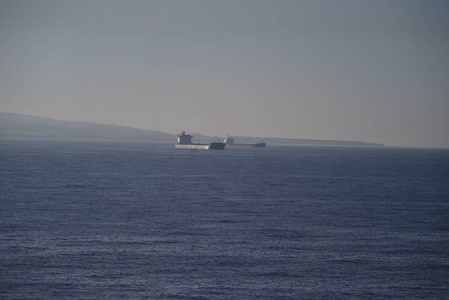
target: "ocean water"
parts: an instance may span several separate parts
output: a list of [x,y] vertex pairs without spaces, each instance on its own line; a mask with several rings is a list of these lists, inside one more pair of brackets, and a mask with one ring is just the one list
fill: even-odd
[[176,149],[168,143],[20,140],[0,140],[0,299],[449,299],[449,150],[427,149],[283,146],[269,145],[264,149],[248,148],[228,148],[223,151]]

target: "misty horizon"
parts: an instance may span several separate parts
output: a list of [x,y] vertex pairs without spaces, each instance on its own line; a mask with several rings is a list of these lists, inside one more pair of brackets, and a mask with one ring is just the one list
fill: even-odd
[[447,80],[449,73],[448,3],[444,1],[253,1],[105,1],[43,1],[0,1],[0,111],[62,120],[92,122],[174,133],[185,130],[211,136],[224,135],[329,140],[362,141],[409,147],[449,147],[448,90]]
[[[109,124],[71,120],[62,120],[47,118],[39,116],[0,112],[0,138],[18,138],[49,139],[76,139],[128,141],[157,141],[174,142],[178,134],[183,131],[194,135],[199,141],[207,143],[218,138],[223,140],[228,136],[216,134],[210,136],[197,132],[193,132],[182,130],[177,133],[171,133],[162,131],[129,127],[116,124]],[[384,146],[383,144],[371,142],[361,141],[328,140],[310,139],[299,139],[284,137],[242,136],[233,135],[237,142],[245,142],[256,143],[268,141],[271,144],[312,145],[335,146]]]

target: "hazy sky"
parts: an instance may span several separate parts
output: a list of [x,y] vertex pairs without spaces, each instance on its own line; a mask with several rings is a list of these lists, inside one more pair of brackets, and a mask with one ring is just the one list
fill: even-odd
[[99,122],[176,133],[182,130],[210,135],[239,135],[277,137],[354,140],[383,143],[396,146],[449,146],[449,1],[375,0],[359,1],[333,0],[327,1],[241,0],[117,1],[113,0],[97,1],[40,1],[0,0],[0,111],[21,113],[60,119]]

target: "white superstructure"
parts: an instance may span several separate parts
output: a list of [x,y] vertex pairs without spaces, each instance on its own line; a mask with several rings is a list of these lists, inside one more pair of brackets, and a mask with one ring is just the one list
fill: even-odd
[[218,142],[214,142],[207,144],[198,144],[192,143],[192,138],[194,137],[184,131],[182,131],[180,135],[179,133],[178,136],[177,142],[175,145],[176,148],[180,148],[199,149],[211,149],[222,150],[224,149],[226,144],[224,143]]

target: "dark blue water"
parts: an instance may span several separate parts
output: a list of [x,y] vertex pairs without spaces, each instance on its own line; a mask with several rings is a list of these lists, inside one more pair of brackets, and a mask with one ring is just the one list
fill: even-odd
[[265,149],[229,148],[223,151],[176,149],[170,144],[123,142],[0,140],[0,299],[360,299],[449,299],[449,150],[376,148],[269,146]]

